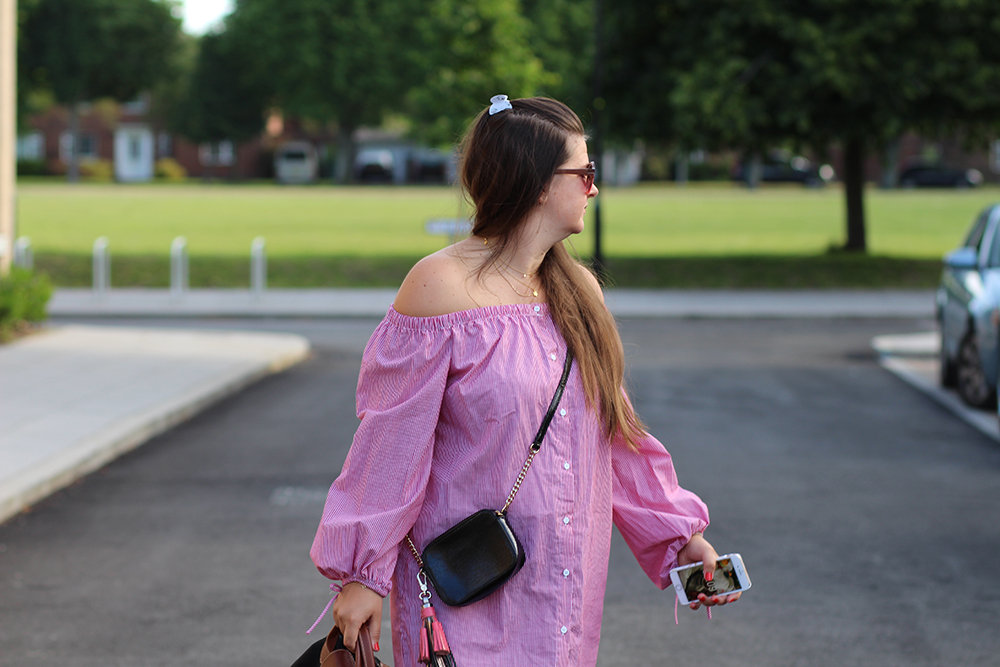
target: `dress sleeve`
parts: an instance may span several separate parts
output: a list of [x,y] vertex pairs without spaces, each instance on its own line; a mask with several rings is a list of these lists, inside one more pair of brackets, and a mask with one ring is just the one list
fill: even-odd
[[431,465],[436,428],[451,362],[451,339],[449,329],[408,329],[381,323],[365,349],[357,390],[357,411],[361,420],[342,471],[330,490],[310,555],[322,575],[345,583],[358,582],[383,596],[388,595],[400,543],[413,525],[421,509]]
[[619,437],[611,443],[613,482],[613,520],[644,572],[662,590],[671,585],[669,572],[677,563],[677,554],[695,533],[703,531],[708,525],[709,517],[706,505],[693,493],[679,486],[670,455],[659,441],[648,434],[637,442],[637,449],[633,450]]

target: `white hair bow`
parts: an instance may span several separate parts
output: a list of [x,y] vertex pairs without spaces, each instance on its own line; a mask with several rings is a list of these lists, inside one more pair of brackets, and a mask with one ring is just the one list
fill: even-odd
[[491,98],[491,105],[489,111],[489,115],[493,115],[502,111],[514,108],[508,100],[508,95],[496,95]]

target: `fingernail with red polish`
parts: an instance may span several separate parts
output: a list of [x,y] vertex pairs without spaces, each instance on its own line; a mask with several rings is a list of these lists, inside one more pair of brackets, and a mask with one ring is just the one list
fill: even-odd
[[380,651],[378,642],[375,642],[373,646],[374,651],[376,652]]
[[710,582],[713,580],[714,572],[710,571],[705,574],[705,580]]

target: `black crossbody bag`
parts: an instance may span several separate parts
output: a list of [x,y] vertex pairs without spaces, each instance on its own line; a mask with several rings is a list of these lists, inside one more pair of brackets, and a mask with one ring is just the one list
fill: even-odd
[[563,372],[558,386],[529,450],[528,456],[501,510],[483,509],[469,516],[430,542],[421,555],[408,534],[406,539],[414,557],[442,601],[451,606],[464,606],[482,599],[495,591],[518,572],[525,563],[525,553],[507,518],[507,511],[518,491],[547,431],[564,391],[572,365],[572,354],[567,350]]

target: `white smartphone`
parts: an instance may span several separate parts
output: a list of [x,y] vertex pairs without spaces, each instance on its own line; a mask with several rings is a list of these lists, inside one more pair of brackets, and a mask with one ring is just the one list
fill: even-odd
[[744,591],[752,587],[740,554],[734,553],[720,556],[717,560],[716,567],[711,581],[706,581],[703,572],[703,561],[672,569],[669,574],[680,603],[689,604],[698,601],[698,596],[701,592],[708,596],[727,594]]

